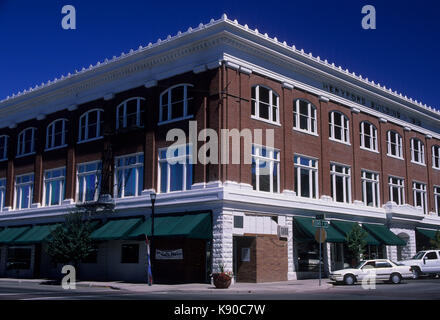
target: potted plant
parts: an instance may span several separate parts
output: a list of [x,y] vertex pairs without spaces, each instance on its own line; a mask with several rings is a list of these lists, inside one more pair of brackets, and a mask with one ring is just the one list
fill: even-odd
[[219,267],[220,271],[219,273],[213,273],[212,276],[213,282],[216,288],[221,289],[225,289],[229,287],[231,283],[232,279],[232,272],[224,270],[224,265],[220,265]]

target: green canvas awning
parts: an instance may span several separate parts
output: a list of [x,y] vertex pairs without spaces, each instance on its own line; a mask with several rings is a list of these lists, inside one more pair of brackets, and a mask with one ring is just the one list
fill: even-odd
[[34,226],[13,241],[14,245],[15,244],[40,243],[47,239],[50,235],[51,232],[61,224],[53,224],[51,225],[40,225]]
[[440,230],[435,230],[419,228],[417,226],[416,231],[429,239],[434,240],[435,238],[436,232],[440,231]]
[[[317,228],[313,226],[313,220],[315,219],[304,217],[294,217],[295,225],[294,231],[296,234],[296,240],[299,242],[311,241],[311,240],[315,241],[315,233]],[[334,242],[341,243],[345,242],[345,236],[337,230],[330,224],[327,229],[325,229],[327,233],[327,237],[326,242]]]
[[102,226],[96,230],[91,233],[91,239],[96,240],[112,240],[121,239],[129,232],[138,225],[142,223],[143,218],[131,218],[127,219],[110,220]]
[[[353,222],[343,221],[333,221],[332,219],[331,224],[332,225],[346,237],[350,233],[352,229],[357,223]],[[367,236],[366,239],[367,245],[380,245],[380,242],[373,237],[372,235],[367,232]]]
[[388,229],[385,225],[373,224],[364,224],[362,225],[365,230],[370,233],[382,243],[386,245],[398,245],[405,246],[406,242],[400,238]]
[[[199,213],[197,214],[176,215],[164,216],[156,216],[154,223],[154,236],[179,236],[196,239],[212,239],[212,232],[211,213]],[[151,217],[136,227],[127,235],[127,239],[141,238],[146,234],[151,237]]]
[[8,244],[11,243],[31,228],[30,226],[27,226],[23,227],[16,227],[6,228],[2,231],[0,233],[0,243]]

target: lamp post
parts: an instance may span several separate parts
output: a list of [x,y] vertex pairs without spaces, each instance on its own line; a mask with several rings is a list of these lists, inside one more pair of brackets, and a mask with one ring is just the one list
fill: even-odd
[[[154,212],[155,207],[156,193],[153,191],[154,192],[150,193],[151,207],[152,212],[151,213],[151,217],[152,221],[151,230],[150,245],[151,251],[154,257],[153,239],[154,237],[154,220],[155,214],[154,216],[155,210]],[[153,271],[151,260],[152,262],[153,258],[150,258],[150,266],[151,272],[152,274],[152,269]],[[152,278],[148,277],[149,279],[148,283],[150,287],[152,284]]]

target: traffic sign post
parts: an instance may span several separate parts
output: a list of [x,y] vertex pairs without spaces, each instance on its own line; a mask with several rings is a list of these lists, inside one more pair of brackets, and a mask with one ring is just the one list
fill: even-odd
[[326,241],[327,235],[325,229],[327,229],[329,225],[328,221],[324,220],[325,218],[324,214],[317,214],[316,216],[316,220],[312,220],[313,226],[318,228],[315,234],[315,238],[319,245],[319,286],[321,286],[321,271],[322,255],[322,251],[321,247],[322,243]]

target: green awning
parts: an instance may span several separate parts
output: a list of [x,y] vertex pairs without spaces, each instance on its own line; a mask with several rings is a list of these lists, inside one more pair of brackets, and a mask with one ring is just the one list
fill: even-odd
[[[313,220],[315,219],[303,217],[294,217],[295,225],[294,231],[296,235],[295,239],[299,242],[311,241],[311,240],[315,241],[315,233],[317,228],[313,226]],[[342,234],[337,230],[330,224],[326,230],[327,236],[326,242],[336,242],[341,243],[345,242],[345,238],[343,234]]]
[[0,243],[4,243],[7,244],[12,243],[12,242],[23,234],[30,229],[30,226],[27,226],[23,227],[15,227],[7,228],[0,232]]
[[416,231],[418,232],[429,239],[434,240],[435,238],[436,232],[440,231],[440,230],[435,230],[419,228],[417,226]]
[[50,225],[40,225],[34,226],[12,242],[15,244],[39,243],[47,239],[50,235],[52,230],[53,230],[59,226],[61,224],[54,224]]
[[[164,216],[156,216],[154,223],[154,236],[178,236],[196,239],[212,239],[212,232],[211,213],[199,213],[197,214],[176,215]],[[128,234],[126,238],[129,239],[139,238],[145,235],[151,236],[151,217],[136,227]]]
[[110,220],[102,226],[96,230],[91,233],[91,239],[96,240],[111,240],[122,239],[125,235],[142,222],[143,218],[130,218],[128,219],[124,219]]
[[362,224],[363,228],[367,231],[373,235],[382,243],[386,245],[398,245],[405,246],[406,242],[400,238],[388,229],[385,225],[373,224]]
[[[346,237],[350,233],[352,229],[357,223],[353,222],[343,221],[336,221],[332,220],[330,225],[332,225]],[[375,239],[372,235],[367,232],[367,235],[366,239],[367,245],[379,245],[380,243],[379,241]]]

